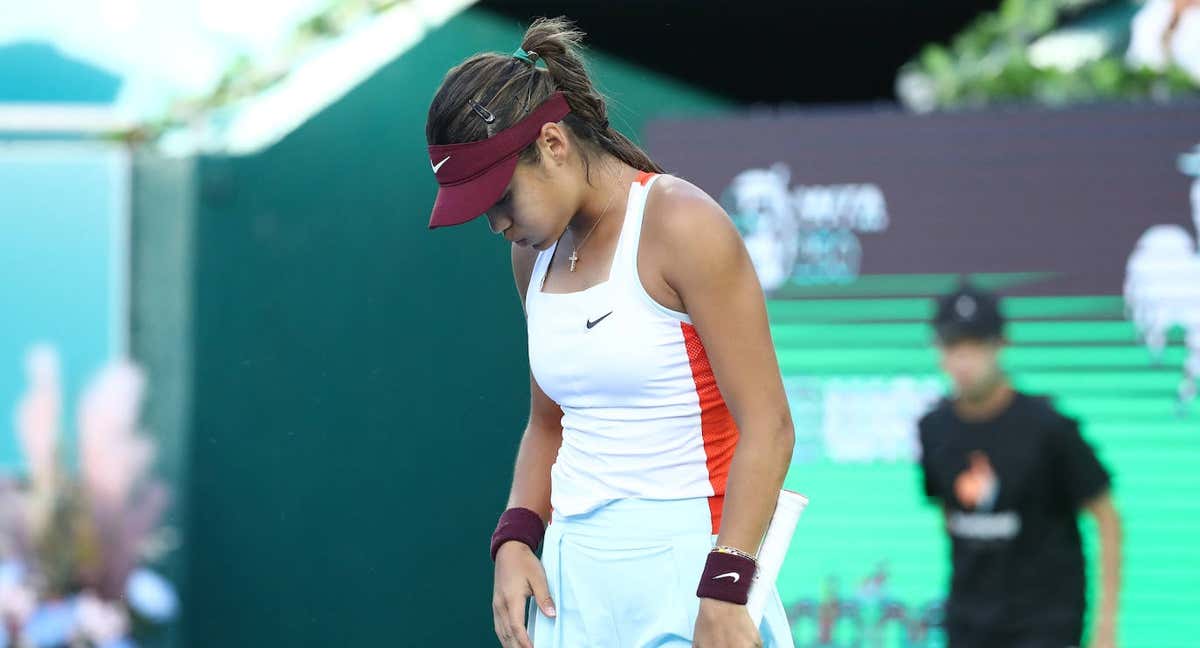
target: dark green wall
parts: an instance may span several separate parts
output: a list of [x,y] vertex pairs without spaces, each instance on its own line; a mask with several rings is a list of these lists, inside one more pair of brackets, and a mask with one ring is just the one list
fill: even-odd
[[[190,437],[186,625],[190,646],[491,646],[489,534],[506,498],[512,459],[527,410],[527,367],[523,323],[505,248],[481,223],[431,234],[424,228],[435,189],[424,148],[423,125],[429,100],[446,69],[478,50],[510,51],[519,43],[521,25],[469,10],[277,145],[250,158],[200,158],[197,169]],[[651,116],[723,110],[725,104],[631,67],[594,56],[594,70],[614,99],[614,124],[633,134]]]

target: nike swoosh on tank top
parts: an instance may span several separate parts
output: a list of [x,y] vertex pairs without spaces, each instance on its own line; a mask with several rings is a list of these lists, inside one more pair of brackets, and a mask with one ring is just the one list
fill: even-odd
[[628,204],[608,280],[582,291],[562,294],[543,293],[541,287],[556,246],[538,254],[527,291],[526,306],[530,366],[538,385],[562,408],[563,443],[551,472],[551,502],[557,514],[570,516],[589,512],[609,501],[624,498],[669,499],[708,497],[713,534],[719,530],[727,477],[739,431],[718,389],[704,347],[687,314],[676,312],[657,303],[646,291],[637,273],[637,257],[646,200],[659,175],[644,173],[631,185]]

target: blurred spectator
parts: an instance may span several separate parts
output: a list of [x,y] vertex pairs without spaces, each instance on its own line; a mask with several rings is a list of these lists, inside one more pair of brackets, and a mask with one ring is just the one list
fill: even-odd
[[1004,343],[1004,321],[994,295],[965,287],[941,299],[933,322],[943,367],[954,387],[954,393],[919,422],[925,493],[942,505],[952,546],[952,576],[945,620],[950,648],[1063,648],[1080,644],[1085,606],[1085,576],[1077,512],[1084,507],[1098,519],[1102,549],[1103,596],[1095,614],[1092,647],[1115,646],[1115,623],[1120,567],[1120,521],[1110,496],[1110,476],[1080,434],[1077,422],[1058,413],[1047,400],[1016,392],[998,362]]

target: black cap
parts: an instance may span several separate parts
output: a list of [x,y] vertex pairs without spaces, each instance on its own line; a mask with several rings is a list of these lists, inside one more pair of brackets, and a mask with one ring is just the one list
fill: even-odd
[[957,290],[938,299],[936,313],[932,323],[939,343],[951,344],[964,340],[981,340],[1003,339],[1005,320],[999,309],[998,299],[993,293],[963,283]]

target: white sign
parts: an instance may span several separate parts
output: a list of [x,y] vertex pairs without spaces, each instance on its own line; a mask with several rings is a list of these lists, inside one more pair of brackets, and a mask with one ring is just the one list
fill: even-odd
[[749,169],[738,174],[723,195],[722,202],[741,232],[764,290],[773,291],[792,281],[803,284],[848,283],[857,278],[861,264],[862,250],[857,233],[876,233],[886,231],[889,221],[884,193],[874,184],[803,185],[790,187],[790,171],[784,163],[777,163],[766,169]]

